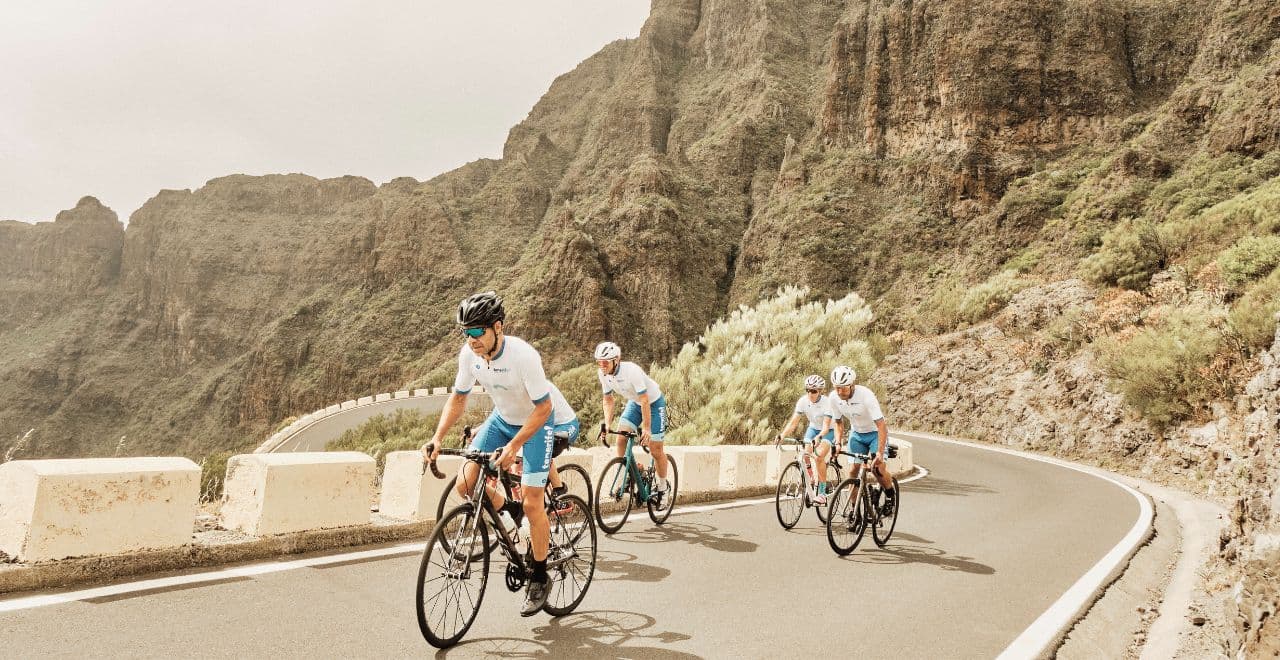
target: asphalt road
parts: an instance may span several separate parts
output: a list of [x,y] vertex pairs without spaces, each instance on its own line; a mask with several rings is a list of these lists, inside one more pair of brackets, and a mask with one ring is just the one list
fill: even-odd
[[608,658],[777,657],[827,656],[951,658],[996,656],[1127,533],[1140,512],[1136,500],[1118,486],[1080,472],[1006,455],[919,439],[915,454],[930,476],[904,486],[903,512],[890,547],[878,550],[869,538],[847,559],[834,555],[811,511],[792,532],[779,528],[772,502],[686,507],[658,529],[642,513],[613,537],[601,537],[596,577],[578,612],[561,618],[518,616],[519,595],[505,591],[498,561],[477,621],[462,644],[442,653],[426,645],[417,628],[413,607],[417,552],[279,571],[212,584],[188,584],[0,613],[0,655],[26,657],[383,657],[387,656]]

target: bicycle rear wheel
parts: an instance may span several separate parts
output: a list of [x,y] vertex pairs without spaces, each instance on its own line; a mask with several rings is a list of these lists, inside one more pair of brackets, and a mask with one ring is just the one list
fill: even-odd
[[876,524],[872,527],[873,539],[878,547],[883,547],[887,544],[891,537],[895,528],[901,501],[901,493],[897,479],[893,477],[893,486],[895,497],[894,504],[891,511],[887,514],[882,511],[879,519]]
[[[416,610],[420,630],[427,641],[436,648],[447,648],[460,641],[474,621],[482,602],[488,577],[490,560],[488,549],[490,543],[487,525],[470,504],[453,509],[437,523],[425,547],[418,574],[416,593]],[[455,546],[459,551],[450,551]]]
[[[652,490],[647,504],[649,516],[655,524],[661,525],[669,518],[677,500],[679,484],[678,470],[675,461],[667,456],[667,465],[669,488],[661,495],[663,508],[659,511],[656,507],[656,503]],[[658,479],[655,471],[654,480]]]
[[865,532],[865,520],[861,498],[861,486],[857,480],[851,478],[843,481],[836,490],[830,501],[830,513],[826,526],[828,540],[831,547],[838,555],[844,556],[849,554],[857,547]]
[[[608,535],[620,530],[629,515],[634,502],[633,486],[625,457],[615,457],[607,463],[599,478],[596,490],[596,496],[593,508],[597,524]],[[615,504],[621,505],[621,518],[614,523],[606,522],[603,508]]]
[[804,506],[804,486],[802,472],[798,462],[793,461],[784,468],[780,476],[775,501],[775,505],[778,521],[784,529],[792,529],[798,522],[803,512]]
[[585,595],[593,578],[596,561],[597,539],[591,512],[586,502],[576,495],[567,495],[560,499],[561,506],[550,514],[550,542],[548,558],[548,571],[551,581],[544,611],[554,616],[560,616],[568,614],[578,607]]

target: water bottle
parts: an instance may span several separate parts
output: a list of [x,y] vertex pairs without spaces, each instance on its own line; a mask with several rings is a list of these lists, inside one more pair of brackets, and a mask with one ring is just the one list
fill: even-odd
[[499,517],[509,539],[515,544],[519,544],[520,540],[519,531],[519,527],[516,523],[511,515],[508,511],[504,510],[500,512]]

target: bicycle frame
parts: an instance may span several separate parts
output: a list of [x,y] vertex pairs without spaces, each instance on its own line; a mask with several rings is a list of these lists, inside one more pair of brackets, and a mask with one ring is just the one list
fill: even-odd
[[[817,494],[817,464],[821,459],[812,448],[813,443],[806,443],[799,439],[787,437],[779,441],[776,445],[788,444],[793,445],[793,450],[796,454],[796,459],[801,465],[801,476],[804,488],[811,498]],[[839,455],[843,453],[833,449],[826,459],[828,471],[835,469],[837,475],[843,470],[843,466],[839,463]],[[799,461],[801,453],[808,457],[814,470],[814,474],[812,480],[804,467],[804,463]]]
[[[625,437],[627,441],[624,456],[627,467],[622,485],[623,489],[634,487],[637,501],[640,505],[647,503],[651,495],[649,480],[645,478],[636,461],[633,452],[636,445],[636,434],[624,431],[611,431],[608,433]],[[604,430],[601,434],[601,442],[608,446],[604,439]],[[648,447],[640,446],[646,453],[650,453]]]

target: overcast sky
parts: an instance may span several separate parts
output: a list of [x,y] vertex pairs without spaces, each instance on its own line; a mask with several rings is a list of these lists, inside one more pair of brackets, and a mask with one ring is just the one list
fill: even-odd
[[508,129],[523,118],[553,79],[616,38],[636,37],[649,9],[649,0],[379,0],[372,2],[313,0],[221,0],[217,2],[42,0],[4,3],[0,16],[0,219],[49,220],[85,195],[95,195],[124,219],[161,189],[197,188],[209,179],[232,173],[302,172],[320,177],[359,174],[380,184],[400,175],[424,179],[480,157],[498,157]]

